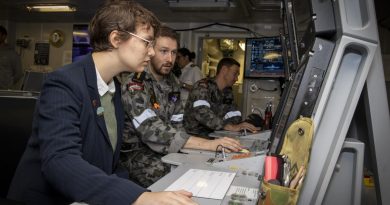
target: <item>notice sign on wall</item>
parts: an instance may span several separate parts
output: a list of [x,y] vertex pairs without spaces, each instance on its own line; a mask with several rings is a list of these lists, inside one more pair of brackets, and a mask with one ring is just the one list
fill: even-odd
[[34,63],[37,65],[48,65],[49,63],[49,50],[50,46],[49,43],[45,42],[38,42],[36,43],[35,44],[34,59]]

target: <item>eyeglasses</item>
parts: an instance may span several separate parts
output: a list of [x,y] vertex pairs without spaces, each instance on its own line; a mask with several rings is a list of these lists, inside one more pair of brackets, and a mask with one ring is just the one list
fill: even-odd
[[144,41],[146,47],[149,48],[154,46],[155,41],[152,40],[148,40],[140,36],[128,31],[122,31],[125,32],[133,36],[139,38],[137,39],[142,39],[140,40]]

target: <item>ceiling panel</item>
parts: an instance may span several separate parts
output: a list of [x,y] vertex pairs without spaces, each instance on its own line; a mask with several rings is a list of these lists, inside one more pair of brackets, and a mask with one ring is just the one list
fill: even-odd
[[[18,22],[88,22],[98,7],[104,0],[28,0],[17,0],[7,1],[1,0],[0,5],[0,18]],[[179,10],[173,9],[168,6],[168,0],[139,0],[138,2],[156,14],[159,19],[164,22],[221,22],[219,23],[238,22],[250,23],[257,22],[267,22],[271,23],[280,22],[279,16],[279,9],[277,8],[273,10],[255,10],[252,5],[246,5],[246,0],[231,1],[233,6],[223,10],[207,11],[203,12],[198,10]],[[76,6],[78,10],[74,13],[52,14],[54,13],[46,14],[32,13],[27,11],[24,7],[26,4],[39,3],[70,3]],[[214,0],[211,1],[212,4]]]
[[[252,23],[256,22],[267,23],[280,23],[280,0],[222,0],[225,1],[230,1],[233,6],[221,11],[208,11],[204,12],[187,10],[188,11],[180,11],[169,8],[168,3],[169,0],[137,0],[144,6],[154,12],[159,19],[164,22],[192,22],[245,23]],[[89,21],[98,7],[105,0],[0,0],[0,19],[21,22],[89,22]],[[54,14],[48,14],[30,13],[23,7],[27,4],[36,3],[70,3],[77,6],[78,10],[76,13]],[[382,20],[384,25],[388,26],[388,0],[375,0],[375,5],[377,9],[378,20]],[[214,0],[191,0],[194,1],[208,1],[212,3]]]

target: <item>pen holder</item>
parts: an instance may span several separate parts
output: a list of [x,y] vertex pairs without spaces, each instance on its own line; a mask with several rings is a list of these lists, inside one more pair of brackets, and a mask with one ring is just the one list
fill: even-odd
[[[310,156],[310,152],[314,130],[313,123],[311,118],[300,117],[300,118],[294,121],[289,127],[284,138],[282,148],[279,155],[285,155],[289,159],[291,164],[288,175],[288,182],[280,182],[272,180],[267,180],[263,178],[258,205],[293,205],[297,203],[299,197],[299,193],[302,186],[306,168],[308,164]],[[284,184],[287,186],[280,186]]]
[[296,204],[299,194],[299,190],[270,183],[266,182],[268,181],[263,181],[262,183],[261,194],[258,201],[258,205],[291,205]]

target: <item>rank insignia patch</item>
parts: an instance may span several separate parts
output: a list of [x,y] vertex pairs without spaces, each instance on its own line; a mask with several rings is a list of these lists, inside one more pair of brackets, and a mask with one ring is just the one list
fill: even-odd
[[177,102],[180,98],[180,92],[171,92],[168,94],[168,98],[169,102],[173,102],[173,103]]

